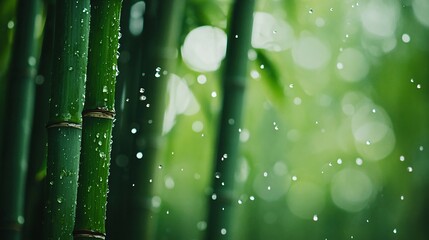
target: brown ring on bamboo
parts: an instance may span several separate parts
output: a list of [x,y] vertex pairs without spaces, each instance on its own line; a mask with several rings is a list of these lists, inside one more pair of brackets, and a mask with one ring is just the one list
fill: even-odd
[[80,237],[87,238],[91,238],[102,239],[104,240],[106,236],[104,233],[102,233],[90,230],[80,229],[82,230],[77,230],[73,231],[73,236],[76,238]]
[[73,122],[62,121],[64,122],[59,122],[48,124],[47,123],[46,128],[63,127],[67,127],[79,129],[82,129],[82,124],[72,123]]
[[88,117],[99,118],[109,119],[113,120],[115,116],[115,112],[102,109],[92,109],[88,110],[84,110],[82,113],[83,118],[84,117]]

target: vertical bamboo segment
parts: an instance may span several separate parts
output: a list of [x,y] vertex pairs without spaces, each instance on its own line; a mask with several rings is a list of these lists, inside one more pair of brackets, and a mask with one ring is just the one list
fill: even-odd
[[36,88],[34,108],[38,114],[33,120],[32,128],[30,153],[26,185],[25,217],[24,232],[24,239],[37,239],[41,238],[42,230],[42,224],[39,217],[43,215],[44,204],[45,204],[43,191],[45,190],[46,179],[40,174],[46,166],[47,148],[47,138],[46,125],[49,115],[49,99],[50,95],[53,55],[54,32],[55,12],[55,0],[45,1],[47,10],[44,28],[42,52],[38,72],[38,76],[36,76]]
[[53,71],[50,110],[48,129],[48,155],[47,178],[47,207],[45,223],[47,239],[63,240],[72,239],[72,234],[74,222],[76,205],[78,169],[80,150],[82,113],[84,94],[84,83],[86,79],[86,71],[87,67],[90,11],[90,0],[79,0],[75,1],[63,0],[57,0],[56,15]]
[[82,148],[81,155],[79,176],[78,199],[76,214],[76,220],[73,234],[75,239],[104,239],[106,234],[105,230],[106,204],[108,188],[107,183],[110,162],[111,136],[114,116],[115,82],[118,71],[117,66],[119,34],[120,13],[122,0],[91,0],[91,25],[89,45],[88,68],[88,79],[86,87],[86,97],[83,118]]
[[8,117],[4,120],[5,125],[4,134],[5,138],[3,144],[7,144],[2,149],[1,157],[2,161],[0,176],[0,239],[21,239],[22,227],[24,220],[24,204],[25,184],[33,111],[34,89],[34,78],[36,71],[36,50],[35,27],[35,19],[39,8],[37,0],[30,0],[28,1],[19,1],[18,5],[17,22],[15,39],[10,67],[8,92],[6,111],[5,113]]
[[210,240],[215,239],[231,239],[227,232],[230,231],[232,210],[236,166],[238,161],[239,133],[239,129],[241,125],[241,119],[246,80],[248,76],[248,51],[250,47],[253,19],[253,12],[255,0],[236,0],[233,5],[229,29],[226,58],[224,63],[223,88],[223,99],[219,133],[218,137],[216,158],[215,159],[215,170],[213,178],[213,195],[210,196],[209,204],[210,206],[208,215],[207,234],[206,239]]
[[129,174],[129,160],[132,159],[134,132],[130,132],[134,125],[132,121],[135,117],[135,105],[137,101],[138,85],[138,81],[141,74],[140,67],[141,45],[140,43],[143,20],[144,2],[137,0],[132,0],[128,1],[124,1],[121,11],[121,18],[120,23],[122,36],[120,40],[120,56],[118,60],[118,67],[120,72],[117,78],[116,86],[115,109],[115,126],[112,133],[113,140],[109,180],[109,191],[107,207],[106,231],[110,240],[122,240],[124,237],[123,231],[127,226],[126,216],[127,196],[128,189],[123,186],[128,186]]
[[163,141],[161,137],[166,98],[165,94],[168,77],[167,73],[172,71],[174,63],[177,57],[177,46],[183,20],[185,1],[154,0],[150,0],[146,2],[143,36],[142,63],[143,79],[140,83],[139,89],[140,93],[139,100],[137,104],[137,130],[134,156],[130,163],[130,177],[128,215],[130,220],[129,229],[129,239],[147,239],[152,233],[149,229],[153,229],[152,225],[156,220],[156,218],[151,210],[152,179],[155,171],[155,164]]

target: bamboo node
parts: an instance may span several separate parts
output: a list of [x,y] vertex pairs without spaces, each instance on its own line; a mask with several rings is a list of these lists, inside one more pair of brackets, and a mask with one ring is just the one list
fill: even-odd
[[73,234],[74,238],[80,238],[78,237],[85,238],[89,238],[102,239],[104,240],[106,236],[104,233],[102,233],[90,230],[82,229],[78,230],[73,231]]
[[82,129],[82,125],[80,124],[69,122],[63,121],[65,122],[59,122],[48,124],[47,124],[46,128],[63,127],[68,127],[73,128]]
[[108,119],[112,119],[113,120],[115,116],[115,113],[116,112],[103,109],[92,109],[88,110],[84,110],[82,113],[82,116],[85,117],[102,118]]

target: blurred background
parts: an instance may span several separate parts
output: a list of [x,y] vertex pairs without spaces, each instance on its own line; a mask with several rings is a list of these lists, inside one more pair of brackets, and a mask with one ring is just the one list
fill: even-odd
[[[405,0],[397,1],[379,0],[345,1],[287,0],[258,0],[254,15],[252,47],[248,55],[250,63],[242,127],[240,131],[240,157],[237,172],[233,224],[226,234],[235,239],[429,239],[426,221],[429,212],[429,155],[429,130],[427,105],[429,98],[429,0]],[[167,88],[168,97],[162,134],[166,140],[153,181],[155,192],[151,202],[159,217],[154,229],[157,239],[203,239],[206,228],[207,201],[209,197],[221,100],[221,63],[225,56],[227,33],[226,28],[231,0],[188,0],[178,54],[177,68],[171,74]],[[4,99],[6,68],[13,40],[15,0],[1,2],[0,15],[0,105],[4,105]],[[134,1],[126,11],[130,11],[129,28],[121,28],[122,33],[140,34],[143,28],[143,15],[132,12],[145,7],[143,2]],[[119,61],[133,67],[133,62],[127,62],[132,52],[121,49]],[[122,158],[112,158],[112,165],[126,165]],[[40,35],[44,16],[43,11],[40,16]]]

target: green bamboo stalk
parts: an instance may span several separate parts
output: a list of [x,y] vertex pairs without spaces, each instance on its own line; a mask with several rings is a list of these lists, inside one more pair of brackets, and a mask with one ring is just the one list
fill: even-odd
[[89,32],[90,10],[90,4],[89,0],[70,1],[66,0],[58,0],[56,8],[55,37],[54,56],[50,110],[48,128],[47,202],[47,207],[45,223],[47,239],[72,239],[72,234],[74,223],[76,203],[78,169],[80,150],[82,113],[84,94],[84,84],[86,77]]
[[135,119],[135,105],[137,101],[138,80],[141,75],[140,67],[141,46],[140,42],[141,38],[141,32],[138,25],[143,22],[143,17],[144,3],[138,0],[124,1],[121,12],[121,30],[122,36],[120,40],[120,56],[118,60],[118,66],[120,72],[117,78],[115,103],[116,107],[115,126],[113,129],[113,141],[109,180],[109,191],[107,207],[106,232],[110,239],[115,240],[119,240],[123,239],[123,229],[127,227],[126,215],[127,195],[128,189],[123,186],[128,186],[129,182],[129,160],[133,158],[133,150],[132,146],[134,135],[131,131],[133,124],[132,119]]
[[129,239],[146,239],[153,235],[153,225],[156,221],[156,215],[151,209],[151,203],[152,185],[151,180],[154,176],[156,162],[163,144],[163,140],[161,136],[165,106],[165,102],[166,84],[169,76],[165,72],[172,72],[174,68],[174,64],[177,58],[177,50],[178,42],[184,15],[185,1],[154,0],[146,1],[146,5],[144,21],[142,59],[143,80],[141,82],[139,88],[139,100],[137,104],[137,129],[134,156],[130,163],[130,175],[128,215],[131,224],[129,224]]
[[115,81],[118,74],[117,64],[118,52],[120,13],[122,0],[91,0],[91,24],[88,63],[88,79],[86,89],[86,96],[83,114],[83,126],[81,156],[79,176],[78,199],[76,214],[76,220],[73,234],[75,239],[104,239],[106,234],[105,227],[107,196],[108,189],[107,182],[109,172],[112,128],[114,116],[115,88]]
[[215,239],[230,239],[228,232],[231,228],[231,218],[234,200],[234,187],[236,166],[238,161],[239,131],[241,124],[241,119],[246,82],[248,75],[248,51],[250,47],[253,19],[253,12],[255,0],[235,0],[232,9],[232,14],[229,29],[226,58],[224,62],[223,85],[223,100],[216,154],[213,181],[213,195],[210,196],[206,239],[210,240]]
[[55,13],[55,0],[49,0],[45,2],[46,18],[44,28],[42,52],[38,72],[38,76],[36,76],[36,92],[34,108],[38,115],[33,120],[30,153],[28,170],[26,184],[25,218],[24,231],[24,239],[31,239],[41,238],[42,230],[42,224],[39,217],[43,215],[45,201],[44,200],[44,193],[46,181],[45,175],[46,171],[47,145],[47,133],[45,128],[49,115],[49,101],[51,85],[51,80],[53,56],[54,31]]
[[3,147],[1,155],[2,163],[0,175],[0,239],[20,239],[22,234],[22,228],[24,221],[24,204],[25,182],[29,149],[29,145],[33,112],[34,86],[34,77],[36,73],[36,51],[37,42],[35,36],[35,19],[39,8],[37,0],[32,0],[28,1],[19,1],[17,17],[15,38],[10,65],[7,104],[5,113],[8,117],[5,121],[4,135],[8,139],[4,139],[6,146]]
[[[5,137],[3,133],[5,128],[4,124],[5,120],[6,97],[7,77],[7,67],[8,69],[11,54],[12,44],[12,37],[14,30],[14,22],[10,19],[14,19],[15,13],[16,4],[16,0],[9,1],[0,1],[0,26],[8,26],[0,28],[0,36],[2,36],[0,39],[0,155],[3,147],[3,141]],[[1,166],[4,159],[0,159],[0,174],[1,172]]]

